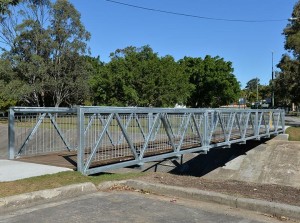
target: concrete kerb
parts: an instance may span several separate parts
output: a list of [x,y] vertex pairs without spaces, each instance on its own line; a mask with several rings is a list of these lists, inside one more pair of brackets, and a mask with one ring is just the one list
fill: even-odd
[[119,181],[108,181],[100,182],[102,183],[98,184],[97,189],[101,191],[109,190],[111,188],[116,185],[121,185],[126,186],[127,184],[127,180],[123,180]]
[[288,141],[289,135],[290,134],[280,134],[278,135],[271,140],[272,141],[279,141],[277,140],[282,141]]
[[38,191],[17,195],[12,196],[8,197],[0,198],[0,212],[6,211],[11,209],[22,208],[41,203],[44,203],[56,200],[76,197],[82,195],[96,192],[97,190],[96,186],[92,183],[88,182],[86,183],[70,185],[58,188]]
[[148,191],[153,193],[196,200],[226,205],[232,207],[244,209],[277,216],[283,216],[294,219],[300,219],[300,206],[295,206],[260,200],[246,198],[242,198],[209,191],[205,191],[191,188],[185,188],[174,186],[170,186],[161,184],[151,183],[135,180],[125,180],[123,181],[107,181],[100,184],[97,187],[91,182],[66,186],[54,189],[44,190],[17,195],[8,197],[0,198],[0,213],[13,209],[22,208],[42,203],[44,203],[56,200],[71,198],[78,196],[103,190],[107,190],[116,185],[126,186],[141,190]]
[[199,200],[212,203],[216,203],[225,205],[237,208],[249,210],[272,215],[277,216],[282,216],[294,219],[300,219],[300,207],[291,205],[272,202],[254,199],[237,197],[223,194],[215,192],[206,191],[190,188],[185,188],[160,184],[146,183],[141,181],[133,180],[127,180],[124,184],[128,186],[137,189],[144,190],[155,193],[177,197],[187,198],[188,199]]

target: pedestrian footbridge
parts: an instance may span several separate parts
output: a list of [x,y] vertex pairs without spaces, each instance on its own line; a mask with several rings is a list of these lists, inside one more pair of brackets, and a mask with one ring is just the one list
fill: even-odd
[[184,154],[191,153],[206,153],[211,149],[218,147],[229,147],[234,143],[244,143],[248,140],[253,139],[259,140],[265,137],[270,137],[284,132],[284,110],[274,109],[259,110],[249,109],[232,109],[160,108],[118,107],[92,107],[81,106],[74,108],[48,108],[14,107],[10,109],[9,120],[9,159],[17,159],[25,161],[77,168],[81,173],[88,175],[118,168],[138,165],[142,165],[147,162],[179,157]]

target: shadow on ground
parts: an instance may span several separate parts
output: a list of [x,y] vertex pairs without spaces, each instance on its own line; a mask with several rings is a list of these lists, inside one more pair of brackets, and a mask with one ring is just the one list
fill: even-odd
[[249,151],[258,146],[267,142],[270,139],[261,139],[260,141],[254,140],[250,140],[245,144],[235,144],[231,145],[231,148],[216,148],[212,149],[206,154],[201,154],[180,165],[178,162],[174,169],[169,172],[173,174],[185,175],[201,177],[218,168],[225,166],[226,163],[242,155],[244,155]]

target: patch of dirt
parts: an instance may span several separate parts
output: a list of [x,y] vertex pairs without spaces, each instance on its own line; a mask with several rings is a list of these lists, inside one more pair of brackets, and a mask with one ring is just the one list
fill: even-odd
[[157,173],[150,173],[144,176],[136,178],[137,180],[141,180],[146,182],[157,183],[168,185],[184,187],[194,188],[202,190],[211,191],[217,192],[234,196],[264,200],[269,201],[273,201],[279,203],[283,203],[293,205],[300,206],[300,188],[294,188],[289,186],[285,186],[272,184],[258,184],[239,181],[225,180],[226,181],[216,180],[212,180],[204,179],[199,177],[187,176],[176,175],[167,173]]

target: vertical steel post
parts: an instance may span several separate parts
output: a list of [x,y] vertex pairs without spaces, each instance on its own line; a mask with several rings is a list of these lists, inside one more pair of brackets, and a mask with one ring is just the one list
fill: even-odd
[[[148,134],[150,132],[153,124],[153,113],[148,113]],[[155,139],[155,134],[153,134],[150,139],[153,140]]]
[[255,135],[258,139],[259,137],[259,127],[258,129],[259,125],[258,112],[257,110],[255,113],[255,119],[254,123],[255,127]]
[[204,143],[204,147],[208,146],[209,144],[208,140],[209,136],[207,135],[209,135],[208,128],[209,124],[208,123],[208,113],[209,112],[205,111],[204,116],[204,129],[203,133],[204,137],[203,141]]
[[153,113],[148,113],[148,131],[149,133],[152,126],[153,122]]
[[8,159],[14,159],[15,153],[15,115],[14,110],[15,109],[11,108],[9,110],[9,115],[8,132],[8,143],[9,141],[8,148]]
[[283,110],[284,111],[280,111],[281,120],[282,126],[283,134],[285,134],[285,111]]
[[82,106],[78,106],[77,109],[77,138],[78,142],[77,155],[77,170],[83,174],[84,174],[84,154],[85,144],[84,139],[85,141],[85,136],[84,131],[85,133],[84,118],[84,113],[83,109],[85,109],[80,107]]

